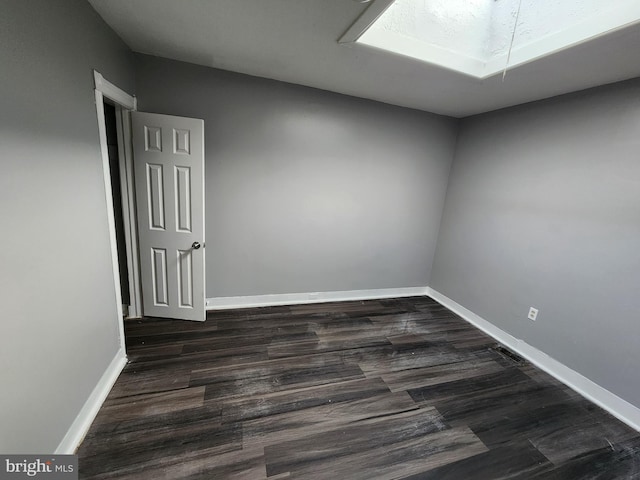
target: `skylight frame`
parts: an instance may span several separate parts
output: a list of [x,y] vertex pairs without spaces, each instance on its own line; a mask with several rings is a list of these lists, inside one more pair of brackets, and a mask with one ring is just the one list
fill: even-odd
[[[507,53],[487,59],[482,60],[434,44],[430,44],[411,37],[380,29],[376,31],[369,31],[374,24],[396,0],[374,0],[338,41],[341,44],[355,44],[407,57],[482,80],[504,72],[506,65]],[[512,50],[508,69],[527,64],[545,57],[640,23],[640,2],[636,0],[627,0],[626,3],[564,29],[544,36]],[[368,38],[366,42],[361,39],[366,32]]]

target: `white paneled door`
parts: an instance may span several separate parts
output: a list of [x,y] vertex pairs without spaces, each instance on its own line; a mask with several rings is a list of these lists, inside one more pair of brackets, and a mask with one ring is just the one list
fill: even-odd
[[132,121],[134,156],[134,168],[139,238],[139,249],[144,316],[149,316],[200,321],[205,321],[204,226],[204,124],[202,120],[165,115],[137,112],[132,112]]

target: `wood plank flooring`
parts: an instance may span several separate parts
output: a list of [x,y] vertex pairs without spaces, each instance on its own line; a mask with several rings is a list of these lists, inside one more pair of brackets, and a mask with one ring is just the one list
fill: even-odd
[[496,351],[494,341],[428,297],[409,298],[211,312],[204,323],[151,319],[125,323],[129,360],[78,452],[81,479],[251,479],[348,479],[640,479],[640,434],[526,362],[517,363]]

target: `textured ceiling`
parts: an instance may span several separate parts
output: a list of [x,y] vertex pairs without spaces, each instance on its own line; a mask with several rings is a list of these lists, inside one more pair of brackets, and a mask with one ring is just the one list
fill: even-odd
[[504,83],[500,75],[484,79],[478,79],[436,66],[358,44],[341,45],[336,42],[368,6],[351,0],[89,0],[91,5],[134,51],[308,86],[457,117],[462,117],[634,77],[640,76],[640,25],[636,25],[510,70]]

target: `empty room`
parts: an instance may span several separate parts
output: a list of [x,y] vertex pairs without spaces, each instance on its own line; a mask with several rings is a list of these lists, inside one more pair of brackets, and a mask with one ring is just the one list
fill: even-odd
[[0,478],[163,479],[640,479],[640,2],[629,0],[0,0],[1,273]]

